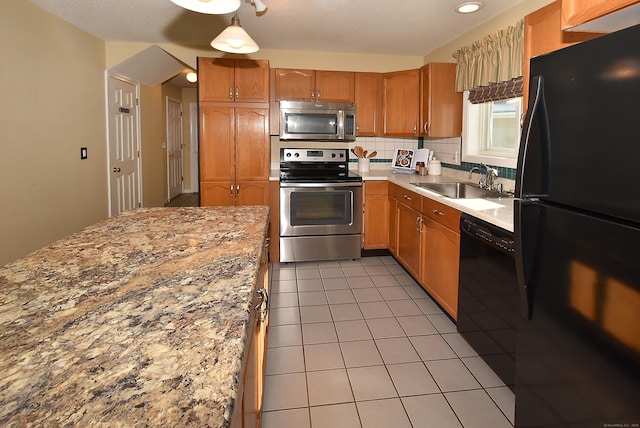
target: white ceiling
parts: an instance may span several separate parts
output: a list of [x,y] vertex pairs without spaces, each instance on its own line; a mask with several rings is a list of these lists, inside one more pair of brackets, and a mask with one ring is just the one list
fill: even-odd
[[[469,15],[462,15],[454,11],[456,5],[468,0],[266,0],[268,8],[264,14],[257,16],[254,8],[247,0],[243,0],[238,13],[242,26],[262,49],[344,52],[376,54],[425,55],[477,26],[491,19],[524,0],[483,0],[484,6],[480,11]],[[183,9],[168,0],[30,0],[36,4],[80,28],[106,41],[132,41],[154,43],[168,43],[190,46],[205,46],[230,23],[231,15],[205,15]]]

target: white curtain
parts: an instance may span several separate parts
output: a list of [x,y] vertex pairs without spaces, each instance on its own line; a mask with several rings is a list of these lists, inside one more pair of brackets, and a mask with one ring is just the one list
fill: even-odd
[[456,88],[458,92],[482,86],[487,86],[493,83],[509,81],[523,75],[524,51],[524,23],[521,19],[515,26],[511,26],[506,29],[490,34],[468,46],[463,47],[452,54],[457,61],[456,74]]

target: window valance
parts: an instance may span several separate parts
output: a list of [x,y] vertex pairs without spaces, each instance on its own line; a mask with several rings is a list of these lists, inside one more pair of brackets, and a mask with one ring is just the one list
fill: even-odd
[[523,77],[521,76],[505,82],[492,83],[487,86],[476,87],[470,90],[468,99],[472,104],[476,104],[502,100],[519,97],[523,96]]
[[511,26],[506,29],[490,34],[468,46],[463,47],[452,54],[457,61],[456,74],[456,90],[460,92],[482,86],[487,86],[493,83],[506,82],[523,75],[524,51],[524,23],[521,19],[515,26]]

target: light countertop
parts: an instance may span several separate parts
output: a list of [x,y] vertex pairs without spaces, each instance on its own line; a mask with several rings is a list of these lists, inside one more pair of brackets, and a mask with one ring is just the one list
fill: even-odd
[[[513,206],[514,198],[509,196],[497,198],[469,199],[452,199],[414,185],[411,183],[428,182],[460,182],[464,180],[445,175],[436,176],[395,173],[389,168],[387,169],[373,169],[368,172],[353,171],[362,176],[364,182],[372,180],[385,180],[459,210],[509,231],[513,232]],[[271,169],[270,181],[279,181],[279,173],[278,169]]]
[[235,402],[250,314],[250,305],[263,253],[269,213],[269,207],[142,208],[103,221],[0,268],[0,425],[5,426],[228,426]]

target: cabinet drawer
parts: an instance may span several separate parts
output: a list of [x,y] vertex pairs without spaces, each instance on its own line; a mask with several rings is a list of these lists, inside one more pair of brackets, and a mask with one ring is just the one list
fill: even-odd
[[365,181],[364,185],[365,191],[365,195],[387,195],[389,192],[389,183],[386,181]]
[[418,211],[422,211],[422,196],[418,194],[400,187],[399,186],[397,193],[397,197],[398,201]]
[[454,231],[458,232],[459,230],[460,217],[461,213],[457,210],[448,206],[426,197],[422,197],[423,201],[422,214],[443,225],[448,227]]

